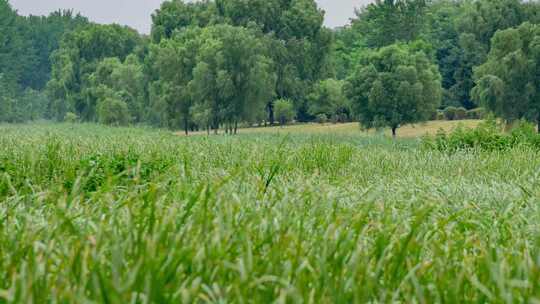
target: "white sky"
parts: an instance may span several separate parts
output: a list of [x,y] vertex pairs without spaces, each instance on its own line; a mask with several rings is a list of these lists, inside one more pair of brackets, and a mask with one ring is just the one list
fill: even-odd
[[[11,5],[22,14],[27,15],[31,14],[36,15],[43,15],[59,9],[72,9],[76,12],[80,12],[91,20],[100,23],[116,23],[128,25],[138,30],[143,33],[149,33],[151,25],[151,21],[150,16],[153,11],[158,8],[163,0],[10,0]],[[330,27],[345,25],[354,14],[354,8],[370,2],[370,0],[317,0],[319,6],[326,11],[326,25]]]

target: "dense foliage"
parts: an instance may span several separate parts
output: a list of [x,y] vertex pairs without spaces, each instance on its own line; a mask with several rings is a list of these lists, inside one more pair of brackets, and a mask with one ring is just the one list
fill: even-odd
[[529,303],[540,297],[538,282],[540,219],[538,176],[540,157],[538,150],[520,146],[505,152],[450,153],[417,149],[413,144],[356,136],[321,135],[216,137],[179,137],[166,132],[147,131],[135,128],[108,128],[85,124],[77,125],[0,126],[0,303],[102,303],[190,303],[194,302],[247,303],[301,302],[340,303]]
[[492,47],[486,62],[475,70],[476,86],[473,91],[473,95],[479,103],[499,116],[511,122],[521,118],[535,122],[540,129],[540,25],[534,25],[527,22],[518,27],[497,32],[492,40]]
[[295,117],[294,107],[293,103],[289,100],[285,99],[281,99],[274,102],[274,113],[277,120],[282,126],[292,121]]
[[[117,25],[89,25],[83,29],[72,32],[65,35],[60,49],[55,52],[52,57],[53,64],[52,73],[52,78],[46,87],[51,100],[50,114],[60,120],[68,112],[73,112],[80,116],[84,121],[94,121],[98,120],[96,108],[103,99],[108,98],[107,94],[122,94],[117,90],[107,90],[104,81],[107,76],[112,77],[119,65],[114,66],[114,61],[123,61],[142,43],[140,37],[136,31]],[[123,76],[129,77],[134,76],[127,74]],[[101,62],[105,59],[109,62]],[[106,75],[109,71],[111,75]]]
[[193,118],[202,115],[201,111],[208,114],[207,123],[199,126],[217,131],[222,124],[235,132],[239,122],[256,122],[264,119],[264,109],[274,95],[276,77],[263,42],[258,37],[259,31],[228,25],[215,25],[202,28],[192,28],[179,33],[174,38],[162,41],[158,46],[152,46],[150,57],[155,64],[156,77],[154,87],[161,90],[158,98],[164,98],[168,109],[163,115],[169,115],[167,119],[171,126],[181,126],[187,133],[195,122]]
[[484,63],[491,48],[491,39],[497,31],[518,26],[522,23],[528,21],[535,24],[540,22],[540,3],[536,1],[506,0],[437,0],[433,1],[413,0],[378,1],[359,11],[351,26],[339,30],[336,44],[337,48],[335,52],[338,76],[345,79],[348,74],[342,70],[352,72],[353,63],[368,47],[382,47],[399,41],[408,42],[421,38],[432,45],[436,53],[436,60],[443,78],[442,84],[444,89],[443,106],[462,106],[468,109],[478,106],[469,94],[474,86],[473,68]]
[[321,81],[313,87],[313,92],[308,96],[309,104],[309,114],[316,117],[323,117],[327,120],[331,120],[335,122],[342,122],[349,121],[352,116],[351,105],[343,89],[345,82],[333,79],[327,79],[322,81]]
[[[211,0],[197,1],[167,0],[152,15],[152,31],[149,38],[120,25],[98,25],[68,11],[58,11],[46,17],[21,17],[13,10],[7,0],[0,0],[0,107],[3,111],[0,121],[17,122],[43,118],[62,121],[68,116],[84,122],[106,122],[110,124],[144,124],[186,131],[220,129],[235,133],[236,127],[276,123],[275,101],[282,100],[292,101],[295,121],[325,121],[342,122],[361,117],[365,128],[378,125],[392,127],[437,117],[436,106],[463,117],[480,105],[506,120],[537,119],[536,93],[538,86],[534,47],[538,31],[530,31],[529,37],[514,38],[524,33],[524,27],[535,28],[540,21],[540,3],[536,1],[508,0],[378,0],[357,10],[357,15],[348,26],[332,30],[323,27],[324,13],[313,0]],[[373,90],[371,107],[365,107],[368,93],[359,87],[371,76],[367,64],[375,55],[393,50],[397,53],[411,53],[406,48],[419,45],[425,55],[421,63],[399,63],[424,75],[404,75],[404,69],[375,67],[380,79],[398,79],[374,83],[391,99],[384,101],[399,106],[399,111],[389,109]],[[505,69],[493,70],[494,63],[512,55],[514,42],[522,45],[522,64],[507,63]],[[395,94],[399,82],[404,85],[403,77],[409,77],[409,85],[417,87],[408,96]],[[105,109],[116,109],[117,113],[109,113]],[[429,107],[421,106],[428,98]],[[515,77],[524,73],[530,78]],[[33,101],[24,97],[35,96]]]
[[429,119],[441,102],[441,81],[437,66],[430,62],[429,58],[419,45],[405,44],[395,44],[380,49],[379,51],[368,54],[361,62],[354,74],[348,79],[347,93],[362,125],[367,128],[374,128],[391,127],[394,136],[401,125],[425,121]]
[[540,136],[534,126],[529,123],[522,121],[509,132],[504,132],[504,128],[498,124],[496,120],[492,119],[488,119],[475,128],[467,128],[460,126],[451,132],[447,133],[441,130],[435,137],[428,136],[423,139],[424,146],[431,149],[447,152],[453,152],[473,150],[494,151],[507,151],[517,147],[526,148],[531,148],[540,150]]
[[0,0],[0,110],[0,121],[19,122],[49,117],[47,110],[49,103],[44,93],[38,92],[43,90],[51,75],[51,56],[59,47],[60,41],[64,34],[87,24],[87,19],[79,15],[75,15],[69,11],[57,11],[46,17],[31,16],[27,17],[19,16],[11,7],[7,0]]

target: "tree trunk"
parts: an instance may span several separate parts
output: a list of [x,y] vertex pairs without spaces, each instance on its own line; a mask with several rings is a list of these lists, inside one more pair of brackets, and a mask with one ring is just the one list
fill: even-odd
[[185,135],[188,136],[189,134],[189,124],[187,119],[184,119],[184,125]]
[[219,131],[219,124],[220,126],[218,118],[214,117],[213,122],[214,120],[213,124],[214,134],[217,135],[218,135]]
[[540,113],[537,118],[537,131],[540,135]]
[[516,122],[515,120],[506,120],[505,124],[504,125],[504,130],[505,132],[509,132],[513,129]]
[[274,106],[272,102],[269,102],[267,106],[268,112],[269,117],[268,115],[270,125],[274,125],[275,120],[274,111]]
[[238,121],[235,121],[234,124],[234,135],[237,135],[238,125]]
[[397,127],[392,127],[392,135],[393,139],[396,139],[397,137]]

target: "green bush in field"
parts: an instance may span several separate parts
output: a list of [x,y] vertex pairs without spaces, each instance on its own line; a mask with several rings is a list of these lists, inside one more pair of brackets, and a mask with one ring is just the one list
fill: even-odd
[[531,124],[524,121],[520,122],[508,133],[504,133],[501,127],[497,125],[496,120],[491,118],[482,123],[476,128],[470,129],[460,126],[449,134],[442,131],[437,134],[437,136],[424,138],[423,142],[426,147],[437,150],[455,152],[454,151],[475,149],[491,151],[502,151],[518,147],[528,147],[536,149],[540,149],[540,135],[537,134],[535,127]]
[[457,117],[456,111],[457,113],[457,107],[451,106],[449,106],[443,110],[445,116],[447,120],[456,120],[456,115]]
[[332,79],[325,79],[314,85],[313,90],[308,96],[308,113],[313,116],[317,117],[324,115],[327,119],[330,118],[337,122],[341,120],[346,121],[348,120],[351,113],[351,107],[350,102],[345,95],[343,90],[344,82]]
[[274,104],[274,113],[275,117],[279,122],[282,126],[294,120],[295,116],[295,114],[294,105],[292,101],[284,99],[280,99],[282,100],[277,100]]
[[454,120],[462,120],[466,118],[467,118],[467,111],[465,108],[461,107],[457,107],[449,106],[443,110],[446,119],[451,121]]
[[318,114],[316,117],[315,121],[318,123],[323,124],[328,122],[328,118],[326,114]]
[[75,113],[71,112],[67,112],[64,118],[64,122],[69,123],[75,123],[79,121],[79,118]]
[[455,120],[463,120],[467,118],[467,111],[466,109],[462,107],[458,107],[455,112]]
[[443,111],[438,110],[436,113],[435,121],[436,120],[441,121],[446,119],[446,117]]
[[127,103],[122,100],[115,98],[106,98],[98,104],[98,118],[100,123],[108,125],[120,126],[124,126],[129,124],[131,120],[130,112]]

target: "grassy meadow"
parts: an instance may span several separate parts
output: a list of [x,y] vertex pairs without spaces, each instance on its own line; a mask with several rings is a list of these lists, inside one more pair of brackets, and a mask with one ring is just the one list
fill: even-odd
[[[540,303],[540,152],[522,147],[503,152],[461,151],[452,154],[423,149],[416,137],[394,140],[384,136],[362,133],[348,124],[313,128],[346,128],[345,132],[297,132],[242,130],[239,136],[178,136],[169,132],[134,128],[110,128],[93,125],[66,125],[36,124],[20,126],[0,126],[0,303]],[[426,133],[422,126],[416,126],[419,134]],[[398,132],[408,138],[407,128]]]
[[[316,123],[292,125],[285,126],[261,127],[246,128],[238,130],[243,134],[277,134],[286,135],[290,134],[319,135],[336,135],[357,137],[361,135],[379,135],[391,136],[391,130],[361,130],[357,122],[347,123],[336,124],[330,123],[320,124]],[[431,121],[414,125],[408,125],[404,126],[398,130],[398,137],[403,138],[416,138],[428,135],[434,135],[441,130],[446,132],[450,132],[460,125],[464,127],[471,128],[477,127],[481,120],[460,120],[458,121]],[[206,135],[206,132],[195,132],[194,135]],[[184,132],[178,132],[177,135],[184,135]]]

